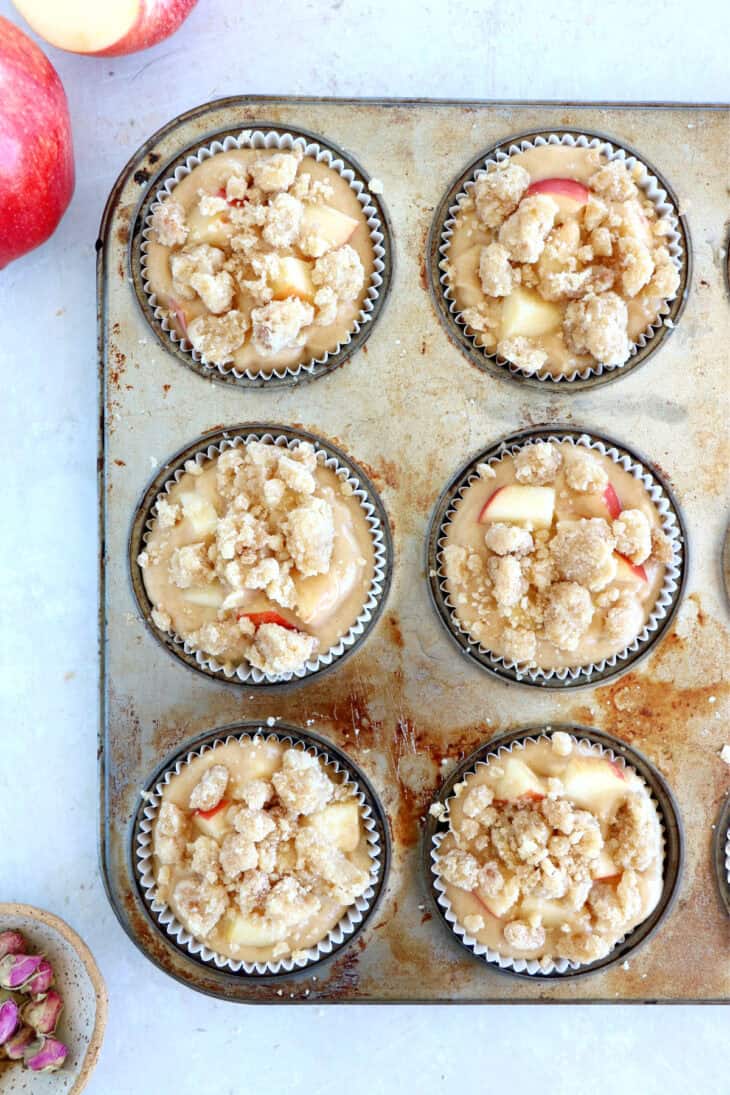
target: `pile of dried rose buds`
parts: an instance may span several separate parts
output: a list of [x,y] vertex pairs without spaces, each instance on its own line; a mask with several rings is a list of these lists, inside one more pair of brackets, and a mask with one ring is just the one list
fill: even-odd
[[54,977],[52,966],[44,957],[26,954],[27,945],[22,933],[15,931],[0,932],[0,1060],[22,1061],[26,1067],[35,1072],[50,1072],[61,1068],[68,1054],[68,1048],[53,1036],[63,1007],[63,1001],[58,992],[51,988]]

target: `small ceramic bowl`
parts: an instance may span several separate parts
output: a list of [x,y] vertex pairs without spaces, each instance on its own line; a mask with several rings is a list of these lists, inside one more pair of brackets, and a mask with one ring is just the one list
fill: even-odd
[[63,997],[64,1005],[57,1036],[69,1047],[69,1055],[62,1069],[56,1072],[40,1074],[29,1071],[19,1062],[0,1061],[0,1089],[4,1095],[76,1095],[84,1090],[97,1063],[106,1025],[108,997],[103,979],[90,950],[77,934],[62,920],[49,912],[24,904],[0,903],[0,931],[15,929],[21,932],[36,953],[43,953],[53,965],[56,976],[55,986]]

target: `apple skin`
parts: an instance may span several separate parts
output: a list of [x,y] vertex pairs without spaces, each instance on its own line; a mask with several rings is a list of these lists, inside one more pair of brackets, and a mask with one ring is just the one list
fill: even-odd
[[0,15],[0,208],[0,268],[44,243],[54,232],[67,208],[74,190],[75,174],[71,129],[66,95],[57,73],[40,48],[12,23]]
[[[122,38],[104,49],[96,51],[74,50],[66,50],[88,56],[107,57],[131,54],[150,48],[174,34],[196,5],[197,0],[139,0],[139,11],[136,21]],[[15,6],[39,36],[45,37],[41,29],[35,25],[32,12],[26,11],[26,6],[23,0],[13,0]],[[50,43],[64,50],[64,45],[58,42]],[[106,4],[108,0],[101,0]]]
[[587,203],[590,192],[584,184],[569,178],[549,178],[534,182],[527,189],[526,196],[541,193],[566,197],[580,205]]
[[631,572],[644,582],[648,582],[648,577],[644,566],[639,564],[635,564],[626,556],[619,552],[615,552],[615,555],[624,562]]
[[612,519],[616,519],[622,511],[621,503],[613,486],[609,483],[604,490],[603,495],[604,502]]

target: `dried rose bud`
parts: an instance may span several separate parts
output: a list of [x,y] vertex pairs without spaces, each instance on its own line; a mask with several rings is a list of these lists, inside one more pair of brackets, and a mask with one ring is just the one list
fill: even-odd
[[44,958],[41,963],[36,972],[28,981],[24,986],[24,991],[33,996],[47,992],[54,980],[54,971],[49,961]]
[[8,930],[0,933],[0,960],[7,955],[24,953],[26,944],[24,938],[19,931]]
[[68,1049],[66,1045],[54,1038],[43,1038],[38,1042],[34,1042],[25,1053],[24,1062],[29,1069],[36,1072],[51,1072],[60,1069],[64,1063],[68,1054]]
[[10,1039],[7,1040],[3,1048],[7,1057],[12,1060],[19,1060],[23,1058],[28,1047],[37,1040],[37,1034],[29,1027],[25,1026],[21,1026]]
[[16,954],[18,955],[8,955],[0,961],[0,987],[12,990],[23,990],[26,982],[37,972],[43,960],[42,956],[31,956]]
[[46,994],[40,996],[24,1005],[21,1014],[23,1022],[29,1025],[40,1035],[52,1034],[55,1030],[63,1007],[63,1001],[58,992],[52,990]]
[[0,1046],[4,1045],[12,1036],[16,1031],[20,1023],[20,1014],[19,1009],[14,1000],[10,999],[4,1002],[0,1007]]

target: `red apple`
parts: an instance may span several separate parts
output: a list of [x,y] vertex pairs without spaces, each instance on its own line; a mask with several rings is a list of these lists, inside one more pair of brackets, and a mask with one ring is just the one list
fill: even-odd
[[44,243],[56,229],[70,201],[74,187],[74,162],[70,122],[65,92],[56,71],[40,49],[18,28],[0,15],[0,178],[0,268]]
[[587,201],[590,193],[588,188],[583,184],[575,180],[567,178],[549,178],[534,182],[527,189],[526,196],[534,194],[546,194],[555,200],[564,216],[576,213]]
[[619,498],[613,486],[609,483],[603,491],[603,499],[611,518],[615,519],[620,515],[622,508]]
[[195,815],[206,820],[209,820],[222,810],[226,808],[229,804],[229,800],[222,799],[217,805],[209,810],[196,809],[194,812]]
[[96,0],[13,0],[16,7],[37,34],[53,45],[70,52],[98,56],[115,56],[129,54],[154,46],[174,33],[193,9],[198,0]]

